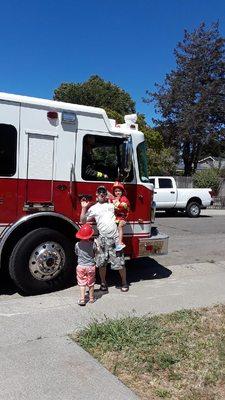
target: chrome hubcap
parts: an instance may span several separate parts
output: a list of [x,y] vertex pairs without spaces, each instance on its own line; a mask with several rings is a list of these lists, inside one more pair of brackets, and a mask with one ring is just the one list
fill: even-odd
[[55,242],[51,241],[52,242],[46,242],[41,244],[36,248],[34,250],[31,255],[29,262],[29,268],[32,276],[39,280],[50,280],[54,277],[58,275],[62,269],[65,263],[65,259],[66,259],[64,250],[63,250],[62,246]]
[[198,215],[199,211],[198,207],[196,205],[192,205],[190,210],[192,215]]

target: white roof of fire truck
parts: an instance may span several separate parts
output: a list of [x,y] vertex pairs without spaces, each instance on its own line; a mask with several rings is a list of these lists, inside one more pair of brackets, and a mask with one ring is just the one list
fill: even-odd
[[109,119],[104,109],[100,108],[82,105],[62,102],[53,100],[32,97],[12,94],[0,92],[0,100],[30,105],[35,105],[41,107],[47,107],[53,110],[66,110],[72,111],[83,114],[83,113],[95,115],[101,115],[104,120],[107,127],[111,132],[123,133],[127,133],[127,131],[131,131],[138,130],[138,126],[136,122],[137,117],[136,114],[126,115],[124,118],[126,123],[122,124],[116,124],[116,120]]

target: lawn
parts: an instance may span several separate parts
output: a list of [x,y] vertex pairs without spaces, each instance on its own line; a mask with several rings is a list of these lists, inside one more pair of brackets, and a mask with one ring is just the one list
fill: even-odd
[[130,316],[117,320],[106,319],[103,323],[92,322],[88,328],[78,333],[74,333],[71,337],[139,396],[143,400],[169,399],[178,400],[225,400],[225,306],[219,305],[212,308],[207,308],[196,310],[184,310],[167,315],[136,317]]

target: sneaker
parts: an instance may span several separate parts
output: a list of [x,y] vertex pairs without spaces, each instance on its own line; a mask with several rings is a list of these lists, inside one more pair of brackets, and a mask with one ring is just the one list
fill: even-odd
[[100,286],[100,291],[107,292],[108,292],[108,286],[106,284],[102,283]]
[[126,247],[126,245],[124,244],[117,244],[116,247],[116,251],[118,251],[118,252],[122,250],[122,249]]

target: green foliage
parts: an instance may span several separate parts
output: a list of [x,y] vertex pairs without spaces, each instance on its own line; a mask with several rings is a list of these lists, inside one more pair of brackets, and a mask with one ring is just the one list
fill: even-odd
[[191,33],[185,31],[183,42],[178,43],[177,47],[174,52],[176,59],[176,68],[167,74],[163,85],[156,85],[156,92],[152,93],[147,91],[148,98],[143,101],[147,102],[154,101],[156,105],[157,110],[161,115],[161,119],[155,121],[163,136],[165,145],[175,147],[178,153],[182,154],[185,167],[185,175],[191,175],[196,169],[200,154],[203,147],[213,138],[220,141],[224,134],[223,129],[225,121],[225,61],[224,38],[219,35],[218,24],[214,24],[207,30],[203,22],[200,26]]
[[113,119],[115,120],[117,124],[121,124],[124,123],[124,119],[123,115],[122,115],[119,113],[115,111],[111,110],[107,108],[105,110],[107,114],[108,118]]
[[159,175],[174,175],[176,171],[176,166],[174,154],[174,150],[170,148],[161,147],[163,148],[160,151],[150,148],[147,150],[148,162],[148,168],[149,174],[150,176]]
[[147,147],[159,152],[160,151],[164,149],[164,144],[162,135],[156,130],[152,130],[154,129],[147,127],[143,130],[144,136],[145,134],[145,139]]
[[111,82],[105,81],[97,75],[93,75],[86,81],[82,83],[62,83],[54,92],[54,99],[56,100],[78,104],[86,105],[90,106],[99,107],[110,110],[119,114],[123,116],[135,112],[135,103],[131,98],[129,94],[119,87]]
[[220,176],[220,172],[218,169],[214,168],[210,168],[199,172],[196,172],[193,177],[193,182],[195,187],[204,188],[212,188],[212,190],[216,193],[218,193],[220,187],[221,181]]
[[222,169],[221,167],[219,174],[221,178],[225,178],[225,167],[223,167]]
[[137,122],[140,130],[144,133],[147,150],[148,164],[148,169],[149,175],[157,175],[174,174],[176,169],[175,166],[175,160],[173,152],[173,149],[169,148],[165,148],[163,139],[162,135],[159,131],[154,128],[149,127],[146,122],[144,114],[138,114]]

